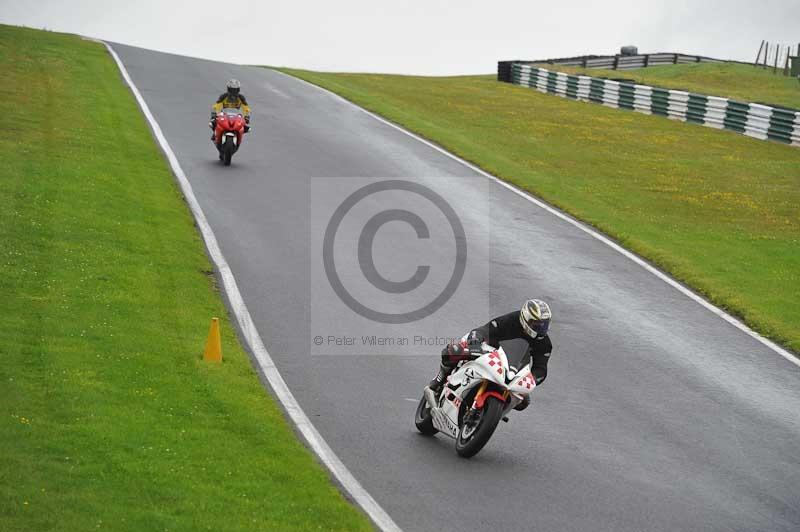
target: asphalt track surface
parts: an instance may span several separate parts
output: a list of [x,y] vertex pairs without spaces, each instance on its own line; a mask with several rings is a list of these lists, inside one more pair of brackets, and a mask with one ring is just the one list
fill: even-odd
[[[423,143],[375,119],[330,94],[277,72],[171,55],[115,44],[115,48],[158,122],[189,179],[235,277],[262,339],[302,408],[346,466],[402,529],[413,530],[447,529],[596,531],[687,530],[800,530],[800,369],[603,243]],[[532,408],[501,425],[487,447],[469,462],[455,456],[452,439],[420,437],[412,425],[414,401],[435,370],[438,348],[391,356],[327,356],[312,344],[311,337],[365,322],[334,297],[318,273],[319,212],[327,216],[342,200],[335,194],[339,177],[403,178],[446,192],[447,201],[464,220],[467,233],[485,221],[487,234],[474,237],[483,244],[469,248],[470,261],[486,268],[465,276],[458,290],[482,303],[461,313],[446,306],[425,320],[426,333],[432,319],[443,335],[460,335],[481,320],[517,307],[526,295],[547,298],[556,313],[551,335],[555,346],[546,383],[535,391]],[[229,169],[219,165],[206,128],[208,108],[230,77],[239,78],[254,112],[254,130]],[[406,279],[421,262],[416,254],[400,252],[390,244],[408,236],[409,228],[393,222],[378,231],[373,248],[376,267],[387,279]],[[336,264],[340,275],[354,284],[360,274],[358,261],[342,252]],[[452,249],[425,248],[431,269],[452,259]],[[482,219],[471,214],[479,204],[491,215]]]

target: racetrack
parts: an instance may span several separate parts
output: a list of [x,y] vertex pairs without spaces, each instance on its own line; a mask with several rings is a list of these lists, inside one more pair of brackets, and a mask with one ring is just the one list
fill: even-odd
[[[174,150],[216,235],[263,340],[295,397],[336,454],[400,527],[409,530],[430,530],[436,527],[509,530],[797,530],[800,526],[800,460],[795,454],[800,432],[800,369],[600,241],[425,144],[373,118],[328,93],[271,70],[225,64],[113,45]],[[320,271],[322,231],[352,178],[402,178],[439,191],[465,224],[471,268],[464,277],[453,302],[463,297],[477,305],[445,306],[419,325],[424,334],[460,335],[479,322],[518,306],[526,296],[550,300],[556,315],[551,336],[555,345],[547,382],[534,393],[534,407],[501,425],[487,447],[470,462],[456,457],[451,439],[419,437],[412,424],[415,401],[437,366],[438,348],[401,353],[342,355],[345,351],[314,347],[312,337],[364,329],[366,321],[335,298]],[[219,166],[205,126],[208,109],[229,76],[239,78],[254,112],[254,131],[229,169]],[[401,224],[386,224],[377,234],[373,250],[377,269],[391,279],[406,279],[421,262],[417,253],[398,252],[410,231]],[[346,284],[361,275],[357,258],[340,252],[336,265]],[[452,250],[446,246],[422,248],[432,270],[452,259]],[[375,195],[372,206],[397,201]],[[402,303],[388,297],[387,309],[398,310]],[[374,331],[395,330],[382,323]]]

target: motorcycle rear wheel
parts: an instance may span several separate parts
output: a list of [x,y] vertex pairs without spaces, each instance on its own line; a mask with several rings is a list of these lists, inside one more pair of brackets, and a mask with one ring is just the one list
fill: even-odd
[[486,444],[494,432],[502,416],[504,405],[501,401],[494,397],[488,397],[484,403],[483,409],[479,413],[480,418],[475,422],[478,426],[468,423],[462,421],[456,440],[456,451],[459,456],[466,458],[470,458],[479,452]]
[[415,425],[419,432],[425,435],[430,436],[435,435],[438,431],[433,425],[433,421],[430,408],[425,397],[423,395],[416,410],[415,417]]

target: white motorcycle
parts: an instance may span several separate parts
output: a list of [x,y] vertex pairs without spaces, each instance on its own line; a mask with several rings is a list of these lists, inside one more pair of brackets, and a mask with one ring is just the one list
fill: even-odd
[[438,395],[429,387],[425,387],[415,415],[415,425],[422,434],[431,435],[441,432],[456,440],[456,452],[463,457],[472,457],[484,447],[494,432],[500,420],[507,421],[506,414],[526,399],[536,386],[529,364],[517,371],[509,365],[506,355],[502,348],[496,349],[484,343],[479,353],[474,353],[478,358],[460,363],[449,377]]

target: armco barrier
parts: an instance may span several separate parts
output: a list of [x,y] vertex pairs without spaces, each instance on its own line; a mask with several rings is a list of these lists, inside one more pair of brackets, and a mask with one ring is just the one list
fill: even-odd
[[498,61],[497,77],[498,81],[511,82],[511,73],[513,61]]
[[692,122],[719,129],[732,130],[754,138],[775,140],[800,147],[800,112],[789,109],[777,108],[754,103],[745,103],[723,98],[585,76],[578,76],[552,71],[522,63],[505,61],[498,64],[498,79],[522,86],[534,88],[541,92],[548,93],[583,101],[595,102],[609,107],[628,109],[647,114],[661,115],[672,119]]
[[521,63],[528,64],[544,64],[570,66],[577,66],[589,68],[621,70],[645,68],[653,66],[707,62],[718,63],[733,63],[752,64],[736,61],[719,59],[703,56],[678,53],[670,53],[660,52],[659,53],[632,55],[589,55],[561,58],[526,61]]

